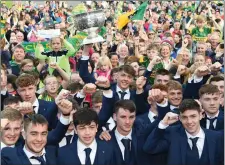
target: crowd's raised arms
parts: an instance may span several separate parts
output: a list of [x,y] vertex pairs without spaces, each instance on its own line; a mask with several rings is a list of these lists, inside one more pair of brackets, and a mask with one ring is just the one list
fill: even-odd
[[1,3],[0,32],[1,66],[1,165],[57,165],[198,165],[224,165],[224,25],[224,1],[145,1],[86,1],[73,3],[69,1],[5,1]]

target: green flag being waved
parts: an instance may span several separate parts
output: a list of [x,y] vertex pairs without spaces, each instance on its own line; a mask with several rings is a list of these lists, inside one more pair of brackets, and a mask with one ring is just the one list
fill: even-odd
[[148,0],[144,2],[137,8],[137,9],[133,15],[131,19],[132,20],[143,20],[146,8],[147,8],[148,4]]

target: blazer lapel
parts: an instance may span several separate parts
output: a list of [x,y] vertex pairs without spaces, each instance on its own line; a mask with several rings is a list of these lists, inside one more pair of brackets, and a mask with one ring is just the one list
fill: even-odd
[[52,165],[56,164],[56,155],[53,154],[56,154],[56,151],[52,150],[51,151],[48,147],[44,148],[46,149],[46,153],[45,158],[46,158],[46,162],[48,165],[52,164]]
[[134,155],[135,153],[134,157],[135,155],[135,160],[138,160],[138,152],[137,154],[138,150],[137,146],[138,148],[137,144],[138,146],[137,142],[138,144],[136,133],[134,129],[132,131],[132,145],[130,145],[134,148],[132,149],[131,147],[131,150],[133,150]]
[[185,164],[186,162],[186,157],[187,143],[187,136],[183,127],[180,128],[179,145],[180,143],[181,156],[182,164]]
[[224,128],[224,113],[220,111],[218,116],[216,124],[216,128],[214,129],[219,130],[223,130]]
[[205,118],[202,118],[201,122],[200,120],[200,125],[204,128],[206,128],[206,116]]
[[[23,165],[31,165],[31,163],[26,155],[23,150],[23,146],[19,146],[21,147],[17,147],[18,156],[21,161]],[[19,162],[18,163],[19,165]]]
[[94,164],[99,165],[104,165],[105,163],[105,158],[104,160],[105,156],[104,156],[106,153],[106,151],[102,149],[105,148],[101,145],[103,144],[101,143],[97,140],[96,139],[97,145],[97,149],[94,161]]
[[44,105],[42,101],[40,100],[38,100],[39,103],[38,114],[43,114],[41,115],[45,114],[45,112],[46,110]]
[[116,145],[114,149],[116,150],[116,155],[119,155],[119,159],[118,157],[119,160],[123,160],[122,154],[118,143],[117,142],[115,135],[115,128],[113,132],[112,130],[111,136],[112,136],[113,143]]
[[69,149],[72,151],[69,152],[64,154],[69,154],[70,156],[70,160],[68,160],[69,163],[67,164],[77,164],[75,165],[80,164],[81,164],[80,160],[78,156],[77,149],[77,142],[78,138],[77,140],[70,144],[71,145]]
[[208,148],[209,156],[210,165],[214,164],[215,160],[214,162],[215,156],[215,148],[216,144],[214,143],[216,143],[214,139],[216,139],[212,136],[211,135],[208,131],[207,129],[203,129],[203,130],[205,133],[205,138],[207,139],[205,139],[207,143],[206,143]]

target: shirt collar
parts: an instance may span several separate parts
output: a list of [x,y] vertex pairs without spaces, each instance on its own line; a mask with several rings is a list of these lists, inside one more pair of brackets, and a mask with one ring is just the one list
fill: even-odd
[[84,150],[84,149],[89,148],[93,149],[91,150],[94,151],[97,149],[97,143],[95,139],[94,140],[89,146],[84,145],[78,138],[77,143],[78,151],[81,152],[85,151]]
[[205,134],[203,130],[202,129],[201,127],[199,131],[200,132],[197,132],[199,133],[194,136],[189,133],[185,130],[186,134],[188,139],[198,137],[204,139],[205,138]]
[[119,91],[124,92],[128,93],[126,94],[130,93],[129,88],[124,91],[123,91],[117,84],[116,89],[117,94]]
[[69,133],[66,133],[65,136],[72,135],[73,137],[74,133],[74,130]]
[[16,145],[11,145],[9,146],[2,142],[1,143],[1,149],[6,148],[4,147],[9,147],[14,148],[15,146]]
[[[35,156],[33,157],[37,157],[38,156],[26,149],[25,145],[24,144],[23,150],[29,159],[31,159],[31,157]],[[45,148],[43,148],[42,153],[40,156],[42,156],[46,154]]]
[[39,104],[37,97],[33,104],[33,106],[38,107],[39,105]]
[[149,111],[148,115],[148,119],[149,117],[150,121],[153,121],[155,116],[158,116],[156,114],[151,111]]
[[179,107],[176,106],[170,105],[170,109],[172,110]]
[[115,135],[118,140],[119,141],[120,141],[125,138],[125,139],[129,139],[132,140],[132,135],[131,137],[132,133],[132,129],[130,132],[127,136],[121,135],[118,131],[116,127],[115,134]]

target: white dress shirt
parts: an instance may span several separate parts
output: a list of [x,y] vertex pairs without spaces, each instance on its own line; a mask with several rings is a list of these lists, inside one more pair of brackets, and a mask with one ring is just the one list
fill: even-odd
[[[39,161],[35,159],[31,159],[31,157],[35,156],[36,157],[38,156],[34,154],[28,150],[27,150],[25,146],[24,145],[23,150],[28,158],[31,164],[34,165],[39,165],[42,163],[40,162]],[[46,161],[46,160],[45,156],[46,152],[44,148],[42,151],[41,157],[43,155],[44,160]]]
[[121,89],[120,88],[117,84],[116,89],[116,91],[119,96],[120,100],[121,98],[121,94],[118,92],[122,91],[120,92],[126,92],[125,97],[124,95],[124,100],[129,100],[130,98],[130,93],[129,89],[128,89],[124,91]]
[[115,131],[115,135],[116,139],[121,151],[123,159],[124,161],[124,156],[125,148],[122,142],[120,141],[123,139],[128,139],[132,140],[132,135],[131,137],[132,133],[132,129],[131,132],[126,136],[124,136],[119,133],[117,129]]
[[[109,122],[109,129],[110,131],[114,129],[113,128],[116,126],[115,122],[111,116],[107,122],[108,124]],[[106,131],[106,128],[104,126],[102,127],[103,131]]]
[[[59,147],[63,147],[63,146],[67,145],[66,137],[64,137],[59,144]],[[69,133],[66,133],[65,136],[72,135],[72,137],[70,141],[71,144],[74,137],[74,130]]]
[[1,149],[2,149],[6,147],[10,147],[14,148],[15,146],[16,145],[12,145],[8,146],[2,142],[1,143]]
[[33,104],[33,106],[35,106],[34,110],[36,114],[38,114],[39,104],[37,97]]
[[205,134],[203,130],[202,131],[201,127],[197,135],[194,136],[190,134],[185,130],[185,131],[187,135],[188,141],[188,143],[191,149],[193,145],[192,146],[192,141],[189,139],[192,138],[198,137],[198,140],[196,144],[197,148],[198,148],[199,158],[201,157],[204,145],[205,138]]
[[170,110],[172,110],[172,111],[176,108],[180,108],[172,105],[170,105]]
[[[212,119],[213,118],[218,117],[219,113],[219,110],[218,113],[214,116],[208,116],[206,112],[207,119],[208,118]],[[209,129],[210,124],[210,120],[206,119],[206,129]],[[216,127],[217,119],[215,119],[213,123],[214,129]]]
[[80,160],[81,164],[85,164],[86,157],[86,153],[85,153],[84,149],[89,148],[91,148],[90,158],[91,162],[91,164],[94,164],[94,162],[97,150],[97,143],[95,139],[94,140],[90,145],[91,146],[85,146],[78,138],[77,143],[77,150],[78,156]]
[[155,121],[154,117],[157,116],[156,114],[151,111],[149,111],[148,116],[149,119],[151,123]]

